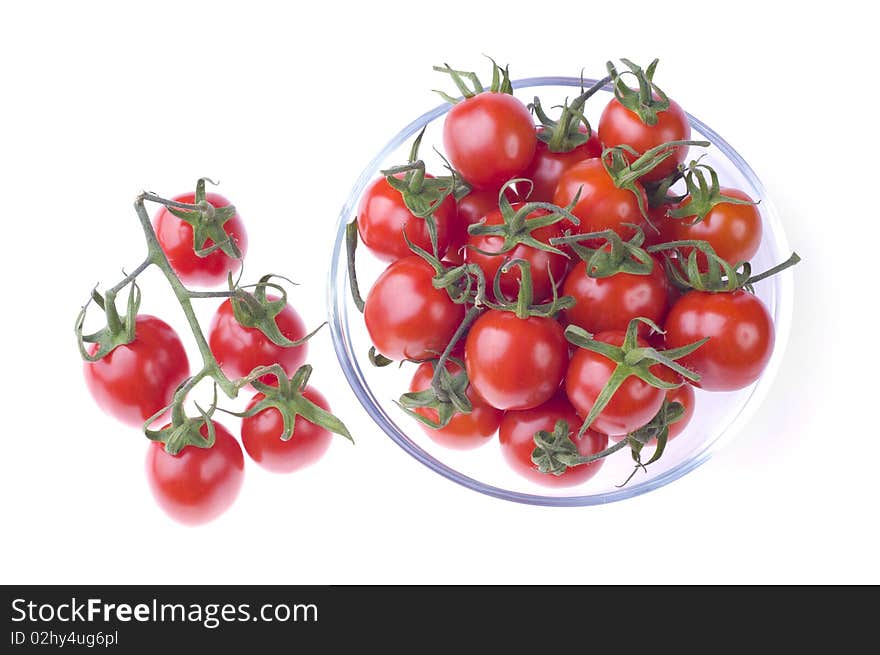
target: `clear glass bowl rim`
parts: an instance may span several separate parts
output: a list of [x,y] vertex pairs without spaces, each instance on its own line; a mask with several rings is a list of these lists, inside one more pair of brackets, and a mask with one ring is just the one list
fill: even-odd
[[[571,496],[545,496],[514,491],[493,486],[463,474],[438,460],[407,437],[387,414],[373,395],[364,377],[348,336],[348,307],[349,290],[344,250],[346,225],[366,185],[372,180],[383,161],[423,127],[449,111],[451,104],[444,103],[416,118],[391,139],[362,172],[351,191],[339,216],[327,285],[328,318],[334,349],[343,372],[358,400],[376,424],[401,448],[427,467],[454,482],[468,488],[499,499],[528,504],[550,506],[585,506],[609,503],[633,497],[656,489],[676,480],[704,463],[730,440],[749,420],[768,393],[782,360],[790,329],[793,297],[793,277],[790,269],[771,278],[775,284],[774,306],[769,308],[774,317],[776,332],[776,344],[768,366],[737,415],[714,439],[707,441],[697,453],[657,476],[637,484],[595,494]],[[790,252],[781,221],[768,198],[763,185],[751,167],[727,141],[691,114],[687,114],[690,123],[732,162],[759,194],[766,238],[772,239],[778,254]],[[512,82],[513,88],[552,86],[589,87],[596,83],[594,79],[557,76],[518,79]]]

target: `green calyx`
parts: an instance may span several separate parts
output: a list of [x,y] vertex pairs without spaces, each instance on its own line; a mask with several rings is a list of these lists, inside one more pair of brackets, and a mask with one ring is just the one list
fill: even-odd
[[[544,111],[537,96],[529,106],[544,128],[537,133],[537,138],[547,144],[549,151],[556,153],[569,152],[586,143],[592,134],[592,129],[589,122],[583,112],[585,102],[611,80],[611,76],[606,76],[576,98],[571,104],[565,103],[561,106],[561,113],[557,120],[550,119]],[[580,130],[581,126],[585,127],[585,131]]]
[[[286,337],[279,328],[275,319],[287,305],[287,293],[283,286],[269,281],[273,278],[287,279],[277,275],[271,274],[263,276],[257,284],[244,287],[238,286],[234,283],[230,273],[229,278],[230,299],[235,319],[244,327],[259,329],[273,344],[282,347],[295,347],[304,344],[326,324],[324,323],[301,339],[294,341]],[[273,300],[268,299],[266,291],[268,287],[280,292],[280,298]],[[254,287],[253,293],[246,291],[248,287]]]
[[459,177],[447,162],[447,168],[450,172],[450,176],[427,177],[424,162],[418,158],[418,151],[425,131],[424,127],[413,143],[407,164],[386,169],[381,171],[389,185],[400,193],[405,205],[413,216],[426,221],[433,251],[437,255],[437,230],[433,213],[456,188]]
[[[655,169],[661,163],[673,156],[676,146],[699,146],[705,148],[712,144],[707,141],[668,141],[652,148],[639,155],[636,149],[626,145],[605,148],[602,152],[602,163],[617,188],[626,189],[634,194],[639,204],[639,210],[645,220],[652,228],[657,229],[648,216],[648,209],[645,205],[645,198],[642,194],[642,190],[635,185],[639,178]],[[631,164],[626,154],[636,158]]]
[[663,243],[648,248],[648,252],[662,254],[667,277],[673,285],[683,291],[694,290],[709,292],[731,292],[741,288],[752,292],[755,283],[778,273],[798,263],[801,257],[795,252],[785,261],[759,274],[752,275],[750,262],[739,262],[733,265],[717,255],[712,247],[707,241],[697,240],[682,240]]
[[[513,259],[506,262],[497,270],[493,283],[494,301],[484,298],[476,303],[500,311],[511,311],[520,319],[525,319],[529,317],[552,318],[561,311],[573,307],[575,303],[573,296],[558,296],[557,285],[552,273],[548,266],[548,271],[552,292],[552,299],[547,303],[534,304],[533,282],[530,263],[522,259]],[[520,268],[520,282],[516,299],[512,301],[507,298],[501,288],[501,277],[515,267]]]
[[[472,410],[472,405],[466,394],[469,383],[463,362],[453,358],[447,358],[459,365],[460,371],[454,374],[449,372],[445,365],[441,366],[439,360],[433,362],[434,372],[431,385],[423,391],[404,393],[396,403],[400,407],[409,415],[428,427],[434,429],[440,429],[447,426],[453,417],[457,414],[469,414]],[[435,421],[414,410],[424,408],[433,409],[437,414],[437,420]]]
[[[532,231],[556,224],[566,219],[576,226],[581,222],[571,211],[579,199],[579,192],[568,206],[564,208],[547,202],[528,202],[515,209],[505,194],[507,188],[521,182],[532,184],[527,178],[516,178],[508,181],[499,192],[499,209],[503,218],[503,223],[495,225],[487,225],[483,220],[468,227],[469,235],[482,236],[493,236],[502,238],[502,243],[497,251],[490,252],[479,250],[484,255],[499,255],[509,251],[521,244],[540,250],[568,257],[567,253],[532,236]],[[528,218],[538,210],[547,211],[545,215]]]
[[[621,61],[630,69],[622,74],[618,72],[613,63],[609,61],[606,65],[613,84],[615,97],[621,105],[638,115],[642,122],[648,125],[655,125],[658,120],[658,113],[667,110],[671,104],[668,96],[652,81],[659,60],[655,58],[645,70],[627,59],[621,58]],[[637,84],[637,89],[633,89],[626,85],[623,79],[624,74],[635,77]]]
[[[641,247],[644,242],[644,233],[640,226],[624,222],[623,226],[634,228],[635,234],[629,241],[625,241],[612,229],[601,231],[553,238],[549,241],[554,245],[568,245],[586,265],[587,275],[594,278],[605,278],[621,273],[627,273],[646,276],[652,272],[654,265],[654,258]],[[579,242],[591,243],[602,239],[605,243],[596,248],[588,247]]]
[[[553,432],[539,431],[534,435],[535,447],[531,455],[531,460],[540,472],[559,476],[563,474],[570,468],[594,462],[622,449],[626,444],[624,440],[592,455],[586,456],[580,454],[575,443],[570,436],[570,427],[565,420],[560,419],[555,425]],[[577,438],[582,438],[583,430]]]
[[[453,81],[464,99],[468,99],[486,91],[491,92],[503,93],[512,95],[513,90],[507,65],[503,69],[491,57],[486,57],[492,62],[492,82],[489,88],[485,89],[475,73],[452,69],[447,63],[442,66],[434,66],[432,70],[450,75]],[[456,104],[461,100],[439,90],[433,90],[450,104]]]
[[[82,308],[75,322],[75,332],[81,356],[85,361],[95,362],[101,359],[118,347],[132,342],[135,337],[136,319],[141,300],[141,292],[136,283],[132,280],[127,302],[125,317],[120,317],[115,302],[117,290],[113,289],[106,292],[106,297],[102,296],[96,289],[92,290],[90,298]],[[84,335],[83,328],[89,305],[93,301],[106,313],[106,326],[95,333]],[[98,344],[94,353],[90,353],[84,344]]]
[[[175,216],[190,225],[193,231],[193,250],[198,257],[205,257],[219,249],[232,259],[240,259],[242,255],[236,243],[225,230],[224,226],[236,213],[235,207],[231,205],[224,207],[215,207],[206,200],[205,184],[212,181],[207,178],[200,178],[197,183],[194,201],[195,210],[185,210],[167,206],[167,210]],[[211,245],[207,245],[210,240]]]
[[[226,412],[241,418],[249,418],[273,407],[281,414],[283,422],[283,430],[279,440],[287,441],[293,438],[297,415],[313,424],[346,438],[354,444],[353,438],[341,420],[314,403],[303,395],[312,372],[311,365],[302,365],[289,380],[280,367],[262,367],[248,375],[255,389],[264,395],[254,406],[243,412]],[[270,386],[256,379],[268,373],[274,374],[278,386]]]
[[678,387],[679,383],[667,382],[651,372],[650,367],[661,364],[671,369],[687,380],[699,382],[700,376],[677,364],[677,360],[691,353],[708,341],[708,337],[678,348],[660,351],[650,346],[639,346],[638,341],[638,327],[640,322],[659,332],[663,331],[652,321],[643,317],[636,317],[629,322],[622,345],[616,346],[594,339],[592,335],[577,325],[569,325],[565,332],[566,339],[575,346],[603,355],[616,364],[614,371],[596,399],[582,426],[578,435],[579,439],[610,401],[614,394],[629,377],[634,376],[652,386],[666,390]]
[[[692,161],[684,174],[685,182],[687,186],[687,202],[676,209],[666,214],[672,219],[687,220],[691,225],[701,222],[716,205],[723,203],[746,205],[755,205],[759,203],[725,195],[721,193],[719,180],[716,171],[711,167],[705,164],[701,164],[697,161]],[[706,172],[709,176],[709,180],[706,179]]]
[[[711,145],[709,141],[677,140],[658,145],[646,151],[640,155],[635,149],[627,145],[622,145],[604,149],[601,158],[604,166],[608,174],[617,188],[630,190],[636,197],[641,214],[647,223],[656,230],[647,213],[647,209],[642,191],[636,184],[640,178],[651,171],[675,153],[674,148],[678,146],[692,146],[707,147]],[[636,158],[630,163],[632,157]]]
[[[158,411],[144,423],[144,433],[150,440],[164,444],[165,451],[171,455],[176,455],[189,445],[199,448],[212,448],[216,438],[216,431],[212,418],[217,406],[217,389],[215,384],[212,403],[207,411],[203,410],[198,403],[194,403],[200,415],[195,417],[187,416],[183,406],[186,394],[181,391],[192,388],[195,378],[189,378],[179,386],[171,405]],[[169,425],[159,430],[152,430],[149,426],[170,409],[171,411],[171,421]],[[202,427],[206,428],[206,435],[201,434]]]

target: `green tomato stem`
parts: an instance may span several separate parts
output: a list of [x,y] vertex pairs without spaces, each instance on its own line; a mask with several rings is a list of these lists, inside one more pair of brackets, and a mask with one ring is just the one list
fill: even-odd
[[[148,251],[148,260],[163,272],[180,304],[195,339],[203,361],[202,371],[191,379],[196,379],[196,383],[207,375],[214,379],[228,397],[235,398],[239,389],[222,371],[212,352],[196,316],[191,303],[192,292],[185,287],[174,271],[160,245],[143,202],[147,200],[184,209],[191,209],[191,205],[165,200],[151,193],[142,193],[136,198],[134,206],[146,238]],[[176,401],[181,390],[189,391],[195,385],[188,382],[175,395]]]

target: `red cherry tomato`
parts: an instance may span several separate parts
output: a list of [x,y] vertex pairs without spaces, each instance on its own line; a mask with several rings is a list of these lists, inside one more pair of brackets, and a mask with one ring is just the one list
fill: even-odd
[[435,272],[429,264],[415,254],[393,262],[376,280],[365,301],[364,317],[371,340],[380,353],[394,360],[423,360],[432,358],[443,352],[464,317],[465,310],[463,305],[454,303],[445,290],[434,288],[432,282]]
[[494,407],[504,410],[533,408],[545,402],[556,392],[563,377],[568,361],[568,346],[561,325],[551,318],[531,317],[520,319],[513,312],[489,310],[478,318],[472,326],[465,342],[465,363],[470,382],[478,394]]
[[[360,202],[357,220],[359,235],[364,244],[375,256],[384,261],[392,261],[413,254],[404,238],[404,230],[408,239],[414,244],[430,253],[432,248],[426,219],[415,217],[405,205],[402,194],[391,186],[384,177],[372,182],[365,191]],[[433,214],[437,231],[438,252],[441,258],[446,253],[449,243],[451,226],[455,219],[456,208],[454,198],[450,195],[445,198],[435,210]],[[427,174],[426,178],[434,177]]]
[[[194,252],[193,230],[191,225],[173,215],[163,206],[154,219],[154,226],[157,238],[172,267],[183,283],[190,286],[215,286],[226,282],[229,273],[236,273],[241,266],[241,259],[233,259],[219,249],[201,258]],[[248,242],[244,224],[237,213],[223,225],[225,231],[236,244],[243,258],[247,250]],[[229,206],[230,202],[220,194],[206,193],[206,200],[216,208]],[[183,203],[193,204],[195,197],[194,192],[177,196],[173,200]],[[203,248],[210,247],[214,243],[209,239]]]
[[[533,303],[540,303],[550,299],[553,291],[550,274],[557,285],[565,278],[569,260],[563,255],[544,251],[529,245],[519,244],[507,252],[496,254],[482,254],[497,252],[502,246],[504,240],[501,236],[487,235],[469,235],[465,252],[465,260],[478,265],[483,272],[487,286],[487,291],[491,290],[494,279],[498,271],[505,263],[514,259],[521,259],[529,262],[533,286]],[[518,266],[501,275],[500,288],[507,298],[512,300],[516,298],[520,286],[521,270]],[[531,231],[531,236],[543,243],[549,244],[550,238],[562,236],[561,222]],[[485,216],[485,225],[503,225],[504,219],[499,208]],[[527,220],[546,215],[550,212],[543,210],[538,210],[529,214]],[[523,203],[515,203],[512,208],[516,210],[522,207]]]
[[[756,205],[723,202],[714,206],[701,222],[693,223],[693,218],[667,219],[669,241],[676,240],[706,240],[713,248],[717,255],[732,265],[749,260],[754,256],[760,245],[762,234],[762,221]],[[743,192],[736,189],[724,188],[720,191],[724,195],[751,202],[751,198]],[[686,198],[678,207],[685,208],[690,204],[690,198]],[[706,266],[705,256],[698,254],[698,260],[702,266]]]
[[[485,402],[469,384],[466,394],[472,405],[472,411],[468,414],[456,413],[445,427],[436,430],[420,423],[423,430],[436,443],[449,448],[464,450],[476,448],[488,442],[498,429],[503,413]],[[430,387],[435,368],[435,362],[423,362],[416,370],[409,388],[411,392],[422,391]],[[414,411],[437,423],[439,417],[435,409],[428,408],[419,408]],[[459,373],[461,369],[459,365],[447,360],[446,369],[453,374]]]
[[680,419],[668,426],[668,439],[672,439],[681,434],[690,422],[693,416],[695,408],[695,395],[694,388],[688,384],[683,384],[679,387],[666,392],[666,400],[671,403],[676,401],[684,406],[684,413]]
[[529,164],[535,152],[537,137],[531,114],[519,100],[508,94],[492,92],[484,92],[461,101],[452,107],[445,120],[443,131],[443,143],[450,161],[455,169],[476,189],[497,190],[510,179],[520,176]]
[[[635,233],[634,229],[622,224],[627,223],[641,226],[644,222],[637,197],[631,190],[617,188],[600,158],[595,158],[582,161],[565,170],[561,175],[553,203],[566,208],[580,191],[579,200],[571,211],[580,221],[579,226],[570,225],[564,222],[564,226],[579,234],[612,229],[625,240],[630,240]],[[642,197],[643,206],[647,207],[647,200],[644,189],[635,181],[636,192]]]
[[[478,223],[490,213],[498,209],[499,205],[499,194],[495,190],[483,191],[474,189],[458,201],[456,219],[451,230],[450,242],[445,259],[449,263],[460,265],[464,260],[464,247],[469,237],[468,230],[469,226]],[[518,198],[512,187],[506,187],[505,194],[511,203],[517,202]]]
[[[257,328],[244,327],[235,318],[231,302],[228,298],[218,308],[212,320],[209,332],[209,345],[224,373],[232,379],[246,377],[256,367],[280,364],[288,376],[292,376],[305,361],[308,349],[308,343],[292,347],[283,347],[275,344]],[[306,327],[296,310],[289,304],[274,318],[282,334],[293,342],[306,336]],[[268,374],[258,379],[268,385],[276,382],[275,375]],[[268,295],[269,300],[277,300],[276,296]]]
[[[236,499],[242,485],[244,470],[244,459],[241,448],[225,427],[214,421],[216,438],[212,448],[187,446],[177,455],[167,454],[162,443],[154,442],[147,447],[146,472],[150,488],[159,506],[174,519],[184,524],[193,525],[208,522],[226,511]],[[200,433],[207,437],[207,427],[203,426]]]
[[680,364],[701,376],[701,380],[693,385],[712,391],[729,391],[744,388],[757,380],[769,361],[774,346],[775,334],[772,318],[761,300],[743,289],[728,293],[713,293],[694,291],[684,294],[671,308],[665,323],[667,345],[670,349],[683,346],[705,337],[710,337],[709,341],[692,353],[679,360]]
[[[284,428],[281,413],[276,409],[270,407],[242,420],[241,429],[242,442],[246,451],[251,458],[264,469],[279,473],[287,473],[304,468],[318,460],[327,450],[332,438],[330,432],[324,428],[316,425],[301,416],[296,416],[292,437],[286,441],[280,439]],[[303,392],[303,396],[325,410],[330,411],[329,405],[323,394],[308,386]],[[247,409],[251,409],[266,396],[261,393],[256,393],[248,404]]]
[[[655,387],[634,376],[629,376],[614,394],[609,402],[592,423],[591,428],[608,435],[624,435],[648,423],[660,410],[665,394],[664,390]],[[586,417],[591,410],[597,398],[614,371],[616,364],[605,356],[585,349],[578,349],[573,356],[566,375],[566,392],[570,401],[580,415]],[[624,332],[614,331],[594,335],[596,340],[618,346],[624,342]],[[650,367],[656,375],[660,375],[661,364]],[[639,346],[647,347],[647,342],[639,338]]]
[[517,189],[521,197],[530,202],[553,202],[554,195],[560,178],[563,172],[575,164],[586,159],[599,157],[602,152],[602,146],[595,131],[587,142],[567,152],[552,152],[544,141],[538,140],[534,156],[522,176],[532,181],[531,187],[526,183],[517,183]]
[[[563,317],[566,322],[580,326],[591,333],[595,333],[614,330],[625,331],[630,321],[636,317],[645,317],[661,325],[668,308],[668,283],[661,262],[655,261],[651,273],[642,275],[620,272],[605,278],[592,278],[587,273],[587,266],[579,261],[569,273],[562,288],[562,295],[572,296],[576,303],[574,307],[564,310]],[[642,323],[639,329],[646,334],[650,329]]]
[[[105,411],[126,424],[139,426],[161,409],[169,404],[177,387],[190,373],[188,360],[183,344],[174,329],[158,318],[148,315],[137,315],[135,325],[135,338],[130,344],[119,346],[97,362],[84,362],[83,369],[88,389],[97,402]],[[97,352],[97,344],[92,344],[90,354]]]
[[[598,136],[603,145],[608,148],[621,145],[629,145],[641,154],[650,149],[670,141],[690,139],[691,130],[686,114],[676,102],[671,99],[669,109],[657,113],[657,122],[653,125],[646,125],[638,115],[625,107],[615,98],[607,104],[600,118],[598,126]],[[641,181],[657,181],[671,174],[687,157],[688,146],[675,146],[673,154],[648,173],[641,177]],[[636,158],[627,153],[627,158],[632,161]]]
[[552,432],[558,420],[565,420],[570,428],[569,436],[577,446],[578,452],[584,456],[596,454],[608,446],[608,437],[592,430],[587,430],[579,441],[577,434],[583,422],[563,393],[559,393],[539,407],[525,410],[507,412],[502,420],[499,433],[499,439],[505,459],[516,472],[535,483],[550,487],[564,487],[580,484],[594,476],[605,460],[601,459],[591,463],[569,468],[560,475],[540,472],[532,461],[531,456],[535,448],[534,434],[539,431]]

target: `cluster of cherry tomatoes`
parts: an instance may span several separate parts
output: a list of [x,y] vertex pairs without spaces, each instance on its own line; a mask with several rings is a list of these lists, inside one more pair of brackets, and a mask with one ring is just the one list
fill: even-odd
[[[687,154],[709,142],[692,141],[687,115],[653,80],[657,62],[644,69],[624,59],[628,70],[622,74],[609,62],[609,76],[561,108],[559,118],[550,119],[537,98],[529,108],[513,95],[507,72],[493,63],[493,84],[486,90],[474,74],[437,67],[452,78],[461,94],[446,116],[442,136],[449,174],[431,176],[417,157],[420,135],[406,164],[388,170],[365,189],[349,233],[351,271],[357,237],[374,256],[389,263],[363,301],[352,284],[374,347],[372,362],[407,361],[418,363],[409,389],[397,403],[419,421],[431,439],[449,448],[467,449],[484,445],[497,433],[505,458],[518,473],[542,485],[576,485],[593,476],[606,455],[628,446],[637,462],[643,446],[656,443],[653,460],[660,456],[667,440],[681,434],[694,412],[694,386],[709,391],[730,391],[748,386],[759,378],[774,348],[774,327],[769,312],[750,287],[768,274],[753,276],[748,262],[761,245],[762,223],[755,201],[740,190],[721,187],[714,169]],[[584,104],[608,83],[615,89],[594,131],[583,113]]]
[[[150,251],[142,267],[104,295],[92,294],[107,315],[107,327],[93,335],[82,335],[83,310],[77,322],[87,386],[100,406],[125,424],[142,426],[151,439],[146,462],[148,481],[157,502],[172,517],[186,524],[203,523],[223,513],[236,499],[243,481],[244,457],[241,446],[226,427],[212,418],[217,404],[193,417],[185,415],[186,394],[203,378],[212,378],[230,397],[247,388],[257,390],[242,413],[229,413],[241,417],[241,443],[252,460],[271,472],[291,472],[314,463],[328,449],[332,431],[349,436],[343,425],[330,414],[325,396],[307,384],[311,368],[305,365],[308,345],[305,324],[269,275],[256,284],[243,287],[233,282],[248,246],[243,220],[224,196],[206,192],[203,178],[194,193],[180,195],[169,201],[148,194],[139,198],[137,206]],[[158,265],[168,277],[189,321],[204,361],[200,371],[192,373],[183,343],[174,329],[157,317],[138,313],[140,294],[134,278],[149,265]],[[192,299],[221,299],[205,337],[192,312]],[[115,293],[130,284],[128,312],[120,317],[115,304]],[[145,199],[163,204],[151,223],[142,205]],[[229,292],[200,290],[229,284]],[[279,289],[281,295],[268,294],[267,290]]]

